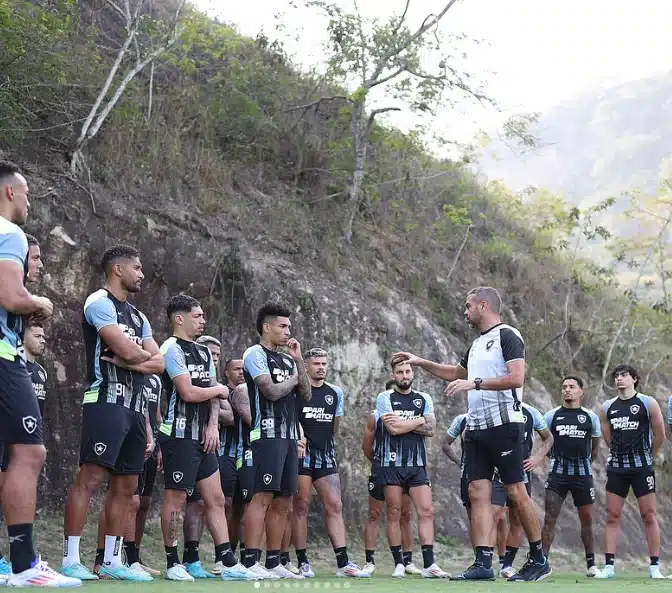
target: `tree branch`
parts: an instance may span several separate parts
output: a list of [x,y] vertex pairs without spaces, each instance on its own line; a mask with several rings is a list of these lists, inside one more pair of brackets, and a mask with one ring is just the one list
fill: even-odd
[[126,13],[116,4],[111,0],[105,0],[107,5],[111,7],[115,12],[117,12],[126,23],[128,22]]
[[368,120],[366,130],[366,135],[367,137],[374,122],[375,116],[386,112],[397,111],[401,111],[400,107],[386,107],[384,108],[374,109],[370,114]]
[[398,33],[405,20],[410,4],[410,0],[406,0],[406,2],[404,10],[397,24],[393,30],[392,35],[392,37],[395,37]]
[[343,100],[348,102],[352,102],[352,98],[342,95],[336,95],[329,97],[323,97],[317,100],[310,103],[299,105],[293,106],[288,108],[283,111],[285,113],[298,110],[307,110],[314,107],[316,111],[319,107],[320,103],[324,101]]
[[402,66],[396,71],[389,75],[375,81],[367,84],[367,89],[373,88],[376,86],[383,84],[393,79],[398,76],[402,73],[407,70],[406,66]]

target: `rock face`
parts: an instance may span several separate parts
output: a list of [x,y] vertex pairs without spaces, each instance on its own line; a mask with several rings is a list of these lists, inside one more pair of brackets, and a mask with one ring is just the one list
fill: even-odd
[[[37,292],[51,297],[56,305],[54,320],[48,327],[48,349],[43,362],[49,373],[46,424],[48,459],[41,495],[41,505],[60,511],[77,467],[80,429],[80,403],[85,389],[84,355],[81,329],[82,309],[86,296],[99,287],[103,279],[97,264],[105,248],[121,241],[140,248],[145,276],[144,288],[134,301],[150,320],[158,343],[167,337],[166,298],[183,290],[201,300],[206,311],[209,333],[222,338],[224,356],[238,356],[255,341],[254,311],[270,296],[280,296],[293,307],[293,332],[306,348],[319,345],[329,350],[329,381],[342,385],[345,393],[345,413],[338,444],[346,524],[359,532],[366,514],[368,464],[360,450],[362,429],[389,374],[390,354],[401,347],[435,360],[456,362],[466,347],[467,329],[461,338],[451,335],[434,320],[431,312],[391,288],[382,296],[365,296],[368,292],[353,284],[346,269],[337,277],[327,276],[306,261],[295,260],[261,240],[244,239],[227,227],[228,220],[204,220],[168,204],[157,204],[139,191],[133,195],[115,195],[98,188],[95,197],[96,215],[89,195],[67,183],[49,182],[29,173],[33,204],[27,229],[41,241],[47,274]],[[459,499],[459,469],[441,454],[440,442],[453,417],[466,408],[464,395],[449,401],[443,395],[443,383],[418,370],[415,386],[433,395],[438,423],[437,435],[430,441],[431,474],[435,499],[437,539],[452,538],[468,542],[466,516]],[[620,551],[645,555],[645,545],[632,502],[628,505]],[[580,550],[578,522],[569,500],[556,537],[556,545]],[[545,412],[553,406],[554,397],[538,382],[531,378],[525,388],[525,400]],[[597,551],[601,551],[605,479],[603,454],[598,467]],[[543,471],[536,472],[533,485],[536,502],[543,503]],[[313,533],[324,533],[323,525],[318,513],[312,512]],[[463,313],[458,303],[454,313],[457,325]],[[662,533],[666,534],[664,511],[661,515]],[[667,496],[662,496],[661,507],[667,508]]]

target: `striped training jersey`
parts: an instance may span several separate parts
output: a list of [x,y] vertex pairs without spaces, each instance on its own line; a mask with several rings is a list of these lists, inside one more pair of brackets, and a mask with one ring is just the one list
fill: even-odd
[[[466,369],[469,382],[478,378],[487,379],[508,375],[507,363],[519,360],[525,360],[525,349],[521,334],[518,330],[508,325],[501,323],[491,328],[476,338],[460,362],[460,366]],[[523,423],[524,419],[521,410],[522,388],[503,391],[482,389],[468,391],[468,402],[467,430],[487,429],[513,422]]]
[[302,426],[306,440],[306,451],[304,457],[300,459],[300,467],[311,469],[329,469],[337,467],[334,439],[334,427],[335,419],[344,415],[344,394],[340,387],[325,382],[319,387],[311,387],[312,394],[311,399],[307,402],[297,399],[297,412],[299,421]]
[[[24,325],[23,316],[15,314],[0,306],[0,358],[13,362],[18,360],[25,362],[25,353],[23,347],[23,337]],[[22,268],[24,275],[24,283],[27,273],[28,245],[25,233],[15,224],[0,216],[0,261],[8,261]]]
[[44,418],[44,409],[46,397],[47,372],[40,364],[35,361],[26,360],[26,367],[31,379],[34,391],[37,398],[40,411],[40,413]]
[[145,375],[115,365],[100,358],[114,355],[100,336],[100,330],[110,325],[117,325],[128,339],[141,346],[146,339],[152,338],[152,328],[145,315],[127,301],[118,301],[107,289],[100,289],[89,296],[85,302],[82,323],[86,356],[87,372],[89,387],[84,395],[83,404],[94,403],[105,403],[116,404],[137,412],[144,413]]
[[[414,432],[398,435],[391,435],[380,418],[381,436],[380,451],[381,463],[383,467],[421,467],[427,465],[427,451],[424,436]],[[408,394],[402,394],[393,389],[378,394],[376,408],[382,417],[385,413],[393,413],[409,420],[434,413],[432,397],[423,392],[412,391]]]
[[592,476],[591,458],[592,454],[592,439],[601,437],[601,426],[598,416],[593,412],[582,407],[576,408],[568,408],[560,406],[546,413],[545,420],[554,438],[554,442],[551,454],[549,474],[568,476]]
[[533,449],[533,436],[535,431],[541,431],[546,430],[548,426],[544,417],[537,409],[532,406],[522,402],[521,407],[524,418],[524,450],[523,454],[525,459],[529,457]]
[[182,399],[173,381],[175,377],[182,375],[189,375],[192,385],[202,388],[211,387],[216,380],[216,373],[211,354],[207,346],[172,336],[165,341],[160,349],[165,361],[165,370],[163,374],[164,387],[168,396],[168,404],[167,413],[163,423],[159,429],[162,433],[175,438],[196,440],[200,441],[210,417],[210,400],[199,402],[187,402]]
[[[217,454],[220,457],[228,457],[236,459],[238,455],[239,440],[240,420],[239,416],[233,408],[233,424],[230,426],[220,426],[219,433],[219,444]],[[235,388],[234,386],[227,385],[231,394]]]
[[247,349],[243,355],[244,367],[244,375],[250,397],[250,407],[252,418],[252,424],[250,432],[250,440],[267,439],[277,438],[298,440],[299,436],[298,425],[296,414],[296,388],[278,400],[272,401],[265,397],[255,383],[254,379],[263,375],[270,375],[272,382],[276,384],[283,382],[298,372],[294,360],[288,355],[265,348],[260,343]]
[[649,408],[655,400],[647,395],[636,393],[633,397],[623,399],[616,397],[605,402],[603,406],[607,421],[611,427],[611,440],[607,466],[609,470],[617,472],[637,468],[650,468],[653,464],[651,448],[652,442],[651,422],[649,412]]

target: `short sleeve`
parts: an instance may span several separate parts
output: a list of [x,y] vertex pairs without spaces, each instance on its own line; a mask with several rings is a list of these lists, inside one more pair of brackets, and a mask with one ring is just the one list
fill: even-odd
[[511,329],[507,327],[500,330],[500,340],[503,358],[506,363],[518,360],[525,360],[525,348],[522,339]]
[[537,431],[542,431],[548,429],[548,425],[544,417],[535,407],[529,406],[528,410],[529,409],[532,414],[533,420],[533,429]]
[[672,396],[670,396],[670,398],[668,400],[668,424],[672,425]]
[[546,424],[549,428],[552,424],[553,418],[557,409],[557,408],[548,412],[544,415],[544,419],[546,423]]
[[99,333],[102,328],[111,325],[117,325],[117,312],[111,300],[105,297],[100,297],[86,306],[85,309],[85,317],[89,324],[93,325]]
[[150,339],[153,337],[152,327],[146,316],[142,312],[138,312],[143,322],[142,329],[142,335],[141,337],[143,340]]
[[608,400],[602,404],[602,407],[606,415],[607,413],[608,415],[609,408],[613,402],[615,400],[611,399],[609,400]]
[[244,359],[244,369],[253,379],[262,375],[270,375],[270,371],[267,358],[262,348],[257,346],[250,349]]
[[468,348],[464,355],[461,359],[458,365],[466,369],[468,368],[468,363],[470,348]]
[[456,417],[451,424],[448,430],[447,435],[455,440],[461,436],[465,423],[463,422],[465,414],[461,414]]
[[10,231],[0,234],[0,261],[10,261],[19,265],[24,268],[28,250],[27,240],[24,233],[20,229],[16,228]]
[[177,376],[185,374],[189,374],[183,350],[176,344],[172,344],[167,350],[164,355],[165,369],[171,379]]
[[381,417],[384,414],[394,412],[391,404],[390,393],[388,392],[383,392],[378,395],[376,403],[376,409],[379,413]]
[[643,402],[648,412],[651,408],[654,401],[656,401],[652,397],[647,395],[639,394],[639,397]]
[[600,421],[597,415],[593,412],[589,412],[590,417],[592,425],[591,436],[593,438],[598,438],[602,436],[601,425]]
[[433,414],[434,414],[434,410],[433,401],[432,397],[428,394],[423,392],[422,395],[425,401],[425,404],[424,415]]
[[336,406],[335,417],[342,417],[344,414],[344,395],[343,390],[339,387],[334,387],[335,393],[336,391],[337,402]]

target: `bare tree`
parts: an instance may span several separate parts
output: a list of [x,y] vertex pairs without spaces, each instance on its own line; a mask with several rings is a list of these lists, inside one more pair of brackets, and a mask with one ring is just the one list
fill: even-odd
[[[144,51],[140,48],[139,39],[141,35],[143,22],[148,15],[144,11],[145,5],[143,0],[123,0],[123,6],[111,0],[105,0],[106,5],[119,17],[123,20],[126,36],[104,83],[83,124],[72,150],[70,165],[72,175],[76,174],[83,157],[82,151],[85,143],[94,138],[131,81],[147,66],[175,45],[181,35],[180,16],[186,0],[180,0],[174,12],[172,21],[160,38],[160,42],[155,47],[152,42]],[[123,72],[123,65],[132,45],[135,50],[135,59],[128,66],[125,73],[112,92],[111,91],[118,73]],[[150,88],[150,101],[148,110],[151,114],[151,90],[153,83],[153,76]]]

